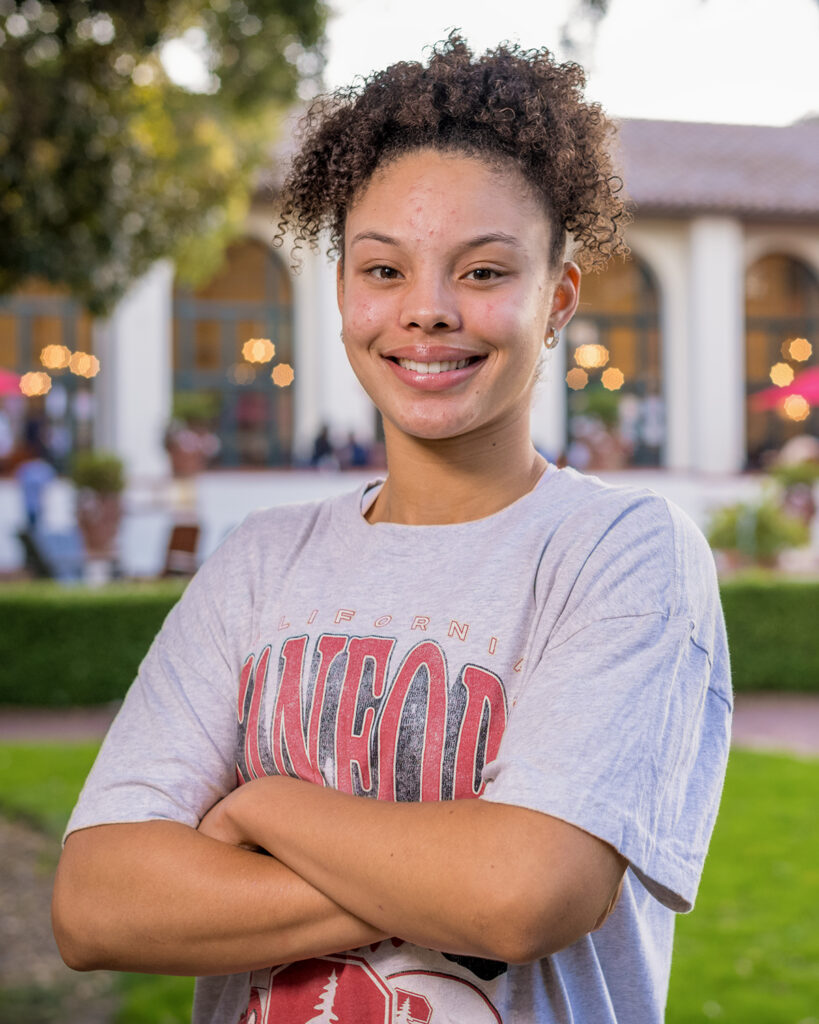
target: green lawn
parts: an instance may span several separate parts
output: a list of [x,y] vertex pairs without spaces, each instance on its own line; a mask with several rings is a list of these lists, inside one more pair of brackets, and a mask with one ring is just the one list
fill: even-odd
[[723,801],[695,911],[678,920],[667,1024],[691,1024],[715,1019],[723,1024],[819,1024],[819,760],[798,760],[781,756],[733,751]]
[[[679,919],[667,1024],[693,1024],[715,1020],[723,1024],[819,1024],[819,853],[819,760],[803,760],[750,752],[732,753],[723,803],[695,912]],[[36,822],[57,840],[96,749],[93,745],[6,745],[0,745],[0,811]],[[189,1019],[191,982],[127,974],[121,984],[123,1002],[117,1024],[181,1024]]]

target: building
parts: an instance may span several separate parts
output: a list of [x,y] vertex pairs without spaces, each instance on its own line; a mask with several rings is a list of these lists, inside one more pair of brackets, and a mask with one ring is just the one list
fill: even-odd
[[[819,363],[819,119],[810,119],[784,128],[632,120],[622,124],[621,160],[635,217],[627,232],[632,258],[584,281],[580,309],[562,345],[549,355],[533,415],[533,437],[553,457],[567,452],[579,465],[648,466],[715,474],[737,473],[796,433],[819,433],[819,412],[792,403],[789,411],[752,411],[748,396],[776,383]],[[95,354],[101,371],[88,380],[67,368],[52,368],[53,387],[43,399],[5,399],[6,433],[36,409],[47,425],[50,442],[58,458],[80,445],[112,449],[124,458],[132,479],[145,481],[168,476],[165,438],[177,395],[177,412],[191,396],[205,406],[222,443],[216,462],[225,467],[286,466],[306,460],[323,422],[342,440],[350,434],[367,443],[378,437],[377,414],[349,370],[340,341],[333,266],[321,255],[305,252],[300,273],[291,273],[288,248],[274,249],[275,211],[258,201],[247,222],[246,236],[228,249],[222,269],[195,292],[176,287],[172,265],[162,261],[133,286],[108,320],[92,322],[69,297],[37,284],[0,300],[0,366],[20,373],[40,369],[41,350],[53,345]],[[269,338],[277,350],[271,362],[253,364],[241,356],[245,341]],[[294,367],[294,383],[279,388],[270,381],[271,366],[282,363]]]

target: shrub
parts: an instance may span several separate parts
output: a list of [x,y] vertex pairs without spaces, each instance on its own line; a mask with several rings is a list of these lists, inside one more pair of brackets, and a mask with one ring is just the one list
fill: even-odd
[[114,585],[101,589],[67,588],[52,584],[14,584],[0,588],[0,704],[57,707],[103,704],[123,697],[166,614],[181,594],[182,585],[178,582],[146,585]]
[[753,562],[771,563],[780,552],[786,549],[805,545],[809,540],[809,530],[803,522],[785,513],[774,498],[768,495],[758,502],[738,503],[720,508],[713,513],[706,529],[707,538],[712,547],[721,550],[737,552]]
[[76,454],[71,467],[71,477],[77,488],[95,491],[101,494],[119,494],[124,489],[125,481],[123,461],[113,453],[98,451],[83,451]]
[[770,690],[819,692],[819,644],[815,641],[819,619],[819,581],[794,581],[757,575],[736,578],[722,583],[721,592],[730,648],[735,689],[741,691]]

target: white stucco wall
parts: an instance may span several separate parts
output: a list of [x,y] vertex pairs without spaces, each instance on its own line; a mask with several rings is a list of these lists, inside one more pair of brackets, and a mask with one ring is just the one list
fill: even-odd
[[760,225],[747,225],[745,230],[744,245],[744,261],[746,269],[761,258],[768,255],[782,254],[801,260],[809,266],[819,279],[819,230],[816,226],[794,225]]

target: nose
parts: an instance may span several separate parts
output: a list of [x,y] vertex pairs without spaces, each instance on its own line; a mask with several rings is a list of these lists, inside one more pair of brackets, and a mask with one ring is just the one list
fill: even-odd
[[454,293],[448,282],[432,275],[424,275],[415,279],[406,290],[402,310],[402,325],[409,330],[418,329],[427,334],[453,331],[459,327],[461,321]]

